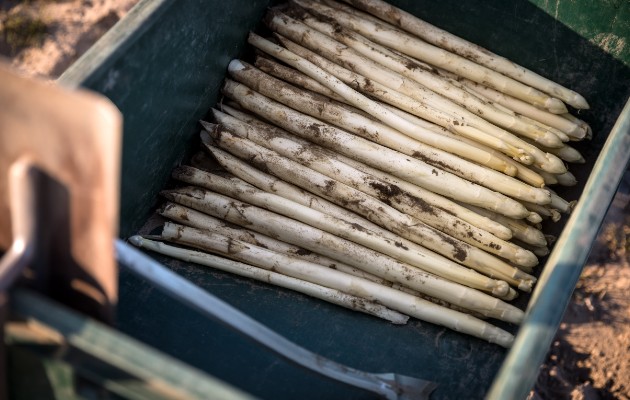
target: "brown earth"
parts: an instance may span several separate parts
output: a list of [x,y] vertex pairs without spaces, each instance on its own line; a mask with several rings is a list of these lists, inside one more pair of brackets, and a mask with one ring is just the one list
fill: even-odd
[[[584,271],[544,365],[540,369],[540,375],[529,399],[630,399],[630,297],[627,292],[630,287],[630,174],[626,174],[625,181],[617,195]],[[55,79],[133,6],[138,0],[69,0],[52,1],[41,0],[37,1],[0,1],[0,54],[4,54],[15,68],[27,75],[50,79]]]
[[51,79],[56,78],[124,15],[138,0],[61,0],[55,1],[45,0],[25,1],[5,0],[0,2],[0,53],[9,57],[12,65],[27,75]]
[[548,355],[547,361],[541,368],[537,383],[529,398],[550,400],[555,399],[587,400],[608,399],[630,399],[630,297],[627,292],[630,287],[630,173],[626,174],[609,211],[574,294]]

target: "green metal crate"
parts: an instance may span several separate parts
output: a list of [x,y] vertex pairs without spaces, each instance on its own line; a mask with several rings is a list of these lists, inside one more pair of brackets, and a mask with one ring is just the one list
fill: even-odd
[[[403,327],[393,325],[282,289],[160,257],[155,257],[185,277],[301,345],[334,360],[356,368],[376,372],[390,371],[434,381],[440,384],[432,399],[473,398],[517,399],[525,397],[534,382],[604,216],[630,156],[630,108],[622,109],[630,93],[630,1],[526,1],[476,0],[391,1],[434,24],[511,59],[584,95],[592,107],[579,115],[593,127],[593,141],[575,145],[585,156],[587,163],[571,167],[580,185],[559,192],[565,198],[574,199],[585,193],[548,260],[513,348],[509,352],[495,345],[417,320]],[[60,78],[61,84],[86,87],[108,96],[124,114],[124,146],[120,229],[123,239],[139,230],[156,207],[159,191],[168,183],[171,169],[186,159],[197,146],[198,122],[217,101],[228,62],[235,57],[249,57],[245,46],[247,31],[257,29],[269,2],[260,0],[208,1],[145,0],[141,2]],[[158,292],[154,287],[125,272],[120,277],[119,330],[258,397],[271,399],[288,398],[313,399],[329,398],[356,399],[370,398],[371,394],[321,378],[292,365]],[[517,304],[524,305],[530,296],[521,296]],[[503,326],[514,333],[517,327]]]

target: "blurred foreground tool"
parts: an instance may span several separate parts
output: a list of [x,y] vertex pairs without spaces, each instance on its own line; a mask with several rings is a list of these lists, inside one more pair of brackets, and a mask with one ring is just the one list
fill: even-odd
[[[98,95],[81,91],[70,92],[59,87],[18,76],[6,66],[0,64],[0,190],[0,255],[5,252],[0,261],[0,322],[4,328],[0,332],[7,339],[0,342],[0,361],[2,365],[2,396],[7,396],[6,371],[11,372],[14,366],[8,358],[5,346],[18,324],[23,338],[37,336],[28,322],[6,322],[15,319],[10,309],[19,302],[12,289],[18,287],[36,291],[73,309],[107,323],[112,323],[117,299],[117,276],[112,239],[117,234],[119,172],[122,126],[122,118],[118,110],[106,99]],[[15,398],[16,392],[9,388],[8,393]]]
[[81,91],[69,92],[58,87],[17,76],[0,64],[0,178],[0,250],[6,251],[0,269],[0,291],[4,292],[18,279],[23,284],[46,294],[62,303],[105,321],[111,321],[117,297],[117,279],[112,238],[116,236],[118,221],[118,189],[122,118],[117,109],[106,99],[98,95]]
[[113,239],[117,236],[122,117],[114,105],[102,96],[84,91],[68,91],[56,86],[22,78],[0,64],[0,214],[0,331],[0,398],[101,398],[110,394],[117,398],[244,399],[248,396],[104,325],[113,322],[118,289],[117,268]]

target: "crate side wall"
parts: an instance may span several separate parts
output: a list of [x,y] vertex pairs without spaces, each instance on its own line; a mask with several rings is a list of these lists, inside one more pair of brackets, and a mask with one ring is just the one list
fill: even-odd
[[[219,99],[221,86],[228,62],[240,54],[245,46],[247,32],[257,26],[269,2],[264,0],[211,2],[199,1],[180,2],[163,0],[156,6],[146,0],[138,5],[143,13],[130,13],[133,20],[124,19],[112,29],[120,31],[133,30],[127,34],[112,37],[125,41],[108,43],[100,48],[99,54],[86,54],[88,60],[81,60],[68,77],[61,77],[65,84],[74,77],[81,77],[80,85],[106,95],[123,112],[124,118],[120,229],[120,237],[127,237],[137,231],[146,220],[157,201],[159,192],[169,179],[170,171],[184,159],[197,140],[199,129],[198,122]],[[99,59],[100,65],[90,65],[89,57]],[[88,72],[78,71],[82,66],[92,68]],[[102,57],[102,53],[112,53],[106,58]]]

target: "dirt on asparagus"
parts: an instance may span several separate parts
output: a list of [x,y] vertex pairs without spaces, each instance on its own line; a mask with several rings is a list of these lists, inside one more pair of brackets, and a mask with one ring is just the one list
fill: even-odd
[[[540,369],[539,378],[529,399],[569,399],[573,400],[618,399],[630,399],[630,297],[628,293],[630,286],[630,176],[627,172],[624,185],[618,194],[566,313],[564,320],[549,352],[546,362]],[[131,8],[138,0],[76,0],[54,1],[45,0],[19,1],[0,1],[0,54],[7,58],[11,65],[26,75],[49,79],[55,79]]]

